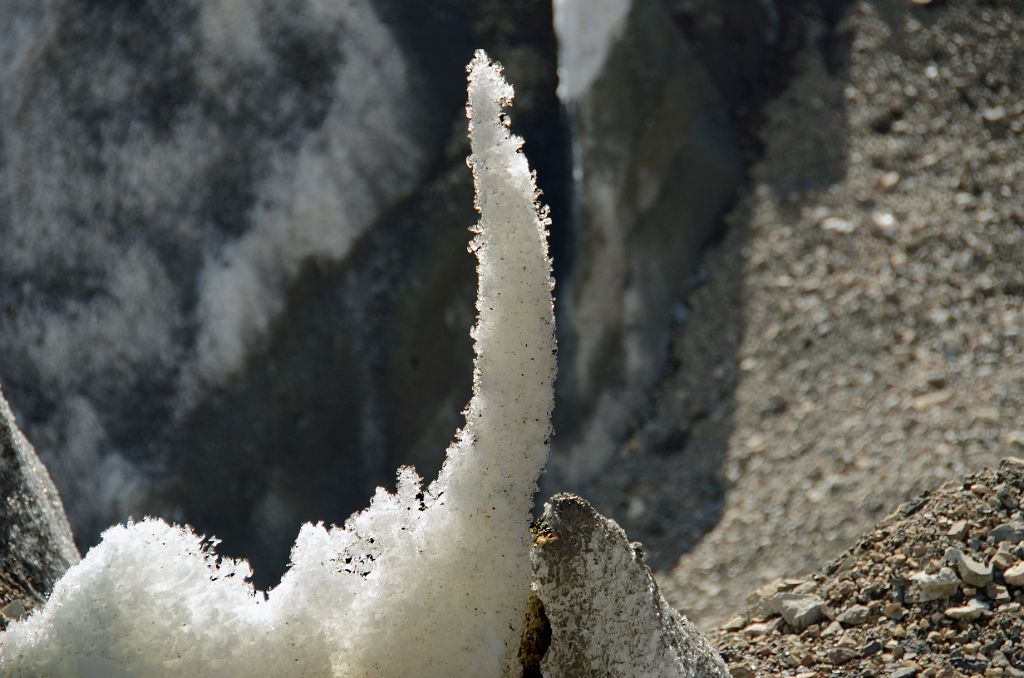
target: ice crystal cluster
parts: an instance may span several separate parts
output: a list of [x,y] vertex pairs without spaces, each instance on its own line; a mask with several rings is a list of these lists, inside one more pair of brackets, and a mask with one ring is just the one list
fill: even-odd
[[265,594],[250,587],[248,563],[215,556],[215,542],[154,518],[108,529],[100,544],[58,582],[46,607],[0,636],[0,676],[97,676],[493,676],[515,673],[530,578],[528,519],[537,478],[547,457],[555,366],[554,324],[545,213],[537,208],[535,183],[517,137],[509,134],[503,112],[514,94],[497,67],[479,51],[469,66],[470,159],[480,220],[471,248],[478,258],[478,320],[472,331],[476,352],[473,395],[438,478],[425,488],[413,468],[400,468],[395,494],[379,489],[367,509],[352,516],[343,527],[304,524],[293,548],[290,567],[279,585]]

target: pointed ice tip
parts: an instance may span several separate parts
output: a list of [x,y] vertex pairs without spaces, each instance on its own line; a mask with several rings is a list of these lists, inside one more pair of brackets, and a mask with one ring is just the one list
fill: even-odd
[[503,68],[500,63],[492,61],[483,49],[476,49],[472,60],[467,66],[467,72],[471,73],[483,69],[489,69],[495,72],[499,75],[503,72]]
[[467,66],[467,71],[470,71],[479,66],[489,64],[490,62],[489,57],[483,49],[477,49],[474,53],[474,57]]
[[547,212],[539,207],[535,177],[522,150],[523,140],[510,132],[505,111],[512,104],[513,90],[502,75],[500,66],[489,60],[485,52],[478,50],[469,67],[467,108],[472,156],[468,160],[474,176],[475,205],[480,215],[471,250],[478,257],[478,319],[471,332],[475,346],[474,394],[467,412],[465,432],[471,434],[472,446],[451,448],[445,467],[453,486],[466,487],[465,495],[480,498],[481,512],[505,502],[509,515],[527,515],[537,480],[547,456],[555,365],[555,343],[550,260],[547,256]]
[[467,117],[473,118],[472,111],[475,104],[485,101],[498,106],[499,110],[510,105],[514,96],[514,89],[504,78],[502,65],[490,59],[484,50],[476,50],[474,57],[467,67],[469,86],[469,105],[467,109]]

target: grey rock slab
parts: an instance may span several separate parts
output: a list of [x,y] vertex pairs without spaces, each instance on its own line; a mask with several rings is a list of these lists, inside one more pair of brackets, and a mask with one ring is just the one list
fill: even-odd
[[952,524],[947,532],[947,535],[958,541],[962,541],[967,533],[968,525],[966,520],[957,520]]
[[1013,520],[999,525],[991,530],[989,535],[995,543],[1008,542],[1016,544],[1024,540],[1024,522],[1017,520]]
[[791,593],[779,593],[773,599],[770,606],[791,626],[798,630],[802,630],[821,619],[824,600],[815,595]]
[[[0,510],[0,571],[15,579],[22,588],[38,602],[42,602],[49,593],[53,585],[67,569],[79,561],[80,557],[74,543],[60,497],[47,471],[27,439],[19,429],[9,404],[0,389],[0,496],[4,500]],[[8,613],[5,608],[5,614],[10,617],[18,615]]]
[[558,494],[547,503],[538,527],[547,538],[537,541],[533,550],[534,586],[551,628],[550,644],[540,665],[544,675],[553,678],[563,676],[652,676],[706,678],[723,678],[729,675],[723,660],[698,629],[666,603],[643,559],[641,546],[629,541],[624,531],[613,521],[598,514],[588,502],[574,495]]
[[991,565],[980,562],[965,554],[959,549],[951,547],[945,551],[945,560],[955,565],[961,579],[969,585],[982,588],[991,583],[993,574]]
[[763,585],[747,597],[747,601],[751,608],[752,613],[759,616],[764,616],[780,614],[778,607],[779,596],[784,593],[793,594],[806,594],[810,592],[804,589],[813,584],[801,579],[775,579]]
[[864,624],[869,619],[869,611],[867,607],[862,605],[852,605],[837,616],[836,620],[845,625],[852,626],[856,626]]
[[827,637],[839,634],[843,632],[843,629],[841,625],[838,621],[832,621],[824,629],[821,634],[823,637]]

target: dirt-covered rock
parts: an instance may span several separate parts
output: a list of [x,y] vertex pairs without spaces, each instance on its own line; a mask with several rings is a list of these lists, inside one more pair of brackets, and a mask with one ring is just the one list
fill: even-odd
[[545,504],[545,511],[534,527],[533,565],[535,594],[543,606],[546,633],[535,636],[546,641],[539,649],[539,669],[548,677],[603,676],[663,676],[667,678],[726,678],[725,664],[698,629],[666,603],[643,559],[642,545],[630,542],[620,527],[613,521],[599,515],[587,501],[574,495],[558,494]]

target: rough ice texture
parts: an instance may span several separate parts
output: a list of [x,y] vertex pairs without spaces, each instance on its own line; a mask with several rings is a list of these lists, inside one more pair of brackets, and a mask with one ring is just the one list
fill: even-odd
[[559,36],[559,76],[558,95],[564,101],[573,101],[583,95],[600,72],[612,46],[622,31],[633,0],[555,0],[553,5],[555,26]]
[[9,575],[38,603],[42,602],[60,576],[79,559],[59,496],[48,473],[28,441],[18,428],[13,414],[4,396],[0,390],[0,572]]
[[155,422],[190,410],[265,345],[271,325],[284,309],[287,289],[311,262],[339,262],[385,210],[409,194],[424,177],[429,159],[415,122],[417,107],[393,105],[414,92],[415,74],[370,0],[297,0],[285,4],[258,0],[144,3],[69,3],[62,0],[17,0],[0,5],[0,290],[6,312],[0,316],[0,365],[7,380],[50,393],[55,401],[25,412],[80,533],[95,534],[115,518],[129,515],[154,493],[149,471],[164,460],[144,446],[135,447],[133,403],[156,409]]
[[547,678],[591,676],[654,676],[696,678],[724,678],[729,675],[722,659],[695,626],[666,603],[642,557],[641,545],[629,542],[624,531],[613,521],[598,514],[587,501],[571,494],[558,494],[547,503],[540,524],[539,545],[533,556],[536,589],[551,627],[551,643],[540,665]]
[[559,0],[555,5],[555,23],[559,44],[560,96],[567,105],[573,140],[574,193],[577,197],[574,260],[578,262],[560,294],[563,345],[570,348],[569,358],[561,363],[560,398],[578,410],[563,409],[557,424],[560,436],[549,481],[556,478],[573,487],[584,487],[608,465],[613,453],[636,428],[639,404],[649,402],[651,388],[665,373],[674,312],[702,245],[719,225],[721,211],[732,202],[741,175],[738,148],[724,102],[700,60],[688,48],[666,3],[601,0],[616,8],[602,17],[588,0]]
[[395,495],[379,488],[368,509],[351,517],[343,528],[303,525],[293,549],[291,566],[278,587],[265,595],[251,588],[247,563],[216,557],[210,543],[187,529],[152,520],[110,528],[96,547],[58,582],[46,608],[0,635],[0,675],[193,676],[200,675],[295,676],[499,675],[516,673],[530,580],[529,508],[547,454],[555,368],[554,320],[544,211],[537,209],[535,181],[520,150],[521,140],[509,134],[501,110],[511,102],[512,89],[481,51],[468,70],[471,158],[480,222],[471,248],[479,259],[478,320],[473,330],[476,353],[473,396],[439,477],[425,491],[412,468],[400,468]]
[[[368,229],[383,208],[410,189],[421,159],[412,157],[406,169],[379,149],[400,147],[415,155],[416,144],[410,141],[414,127],[408,113],[387,105],[391,92],[409,90],[408,77],[398,47],[367,2],[343,3],[307,0],[306,10],[312,20],[327,23],[345,21],[358,26],[362,49],[346,52],[333,83],[333,101],[319,130],[307,136],[293,158],[274,160],[260,190],[264,200],[252,213],[253,228],[221,251],[219,256],[208,261],[200,278],[200,297],[197,311],[200,323],[196,359],[181,385],[187,391],[209,381],[216,382],[240,368],[252,346],[258,346],[285,305],[284,290],[309,259],[342,260],[356,238]],[[258,30],[260,3],[219,0],[201,4],[201,26],[212,61],[238,59],[257,64],[270,61],[270,53]],[[207,77],[226,77],[226,69],[211,67],[203,71]],[[365,87],[367,73],[388,86]],[[225,43],[220,38],[237,33],[235,37]]]

